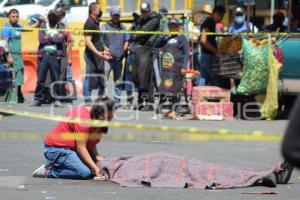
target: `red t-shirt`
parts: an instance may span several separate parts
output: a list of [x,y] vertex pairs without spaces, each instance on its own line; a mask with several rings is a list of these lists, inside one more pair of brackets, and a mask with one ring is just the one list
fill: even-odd
[[[44,143],[48,146],[53,147],[61,147],[68,148],[74,151],[76,151],[76,140],[74,139],[63,139],[62,136],[67,133],[68,134],[91,134],[93,133],[95,129],[94,128],[76,123],[72,123],[60,122],[51,132],[46,135],[44,139]],[[77,107],[73,109],[66,115],[67,117],[85,119],[91,119],[90,116],[90,110],[88,107],[82,106],[81,107]],[[99,143],[100,139],[89,139],[87,143],[87,147],[88,151],[91,151],[96,144]],[[101,132],[105,133],[107,132],[107,128],[103,128]]]

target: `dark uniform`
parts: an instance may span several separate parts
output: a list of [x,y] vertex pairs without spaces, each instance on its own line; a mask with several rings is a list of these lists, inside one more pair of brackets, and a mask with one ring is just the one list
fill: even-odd
[[[105,82],[104,63],[104,59],[96,55],[87,47],[86,46],[85,53],[86,71],[86,75],[83,86],[83,93],[85,100],[86,103],[91,103],[91,91],[94,89],[99,89],[98,92],[98,96],[103,96],[105,93]],[[92,38],[91,40],[94,45],[97,49],[97,50],[102,51],[104,50],[103,42],[99,33],[95,32],[85,32],[84,35],[87,36],[91,36]],[[84,30],[92,30],[99,31],[100,29],[99,24],[99,20],[89,17],[85,23],[84,26]]]
[[65,33],[57,31],[62,28],[57,23],[56,27],[51,29],[45,24],[41,26],[42,29],[47,29],[47,33],[45,30],[41,30],[39,33],[39,45],[38,49],[39,53],[38,66],[38,78],[34,96],[35,103],[32,105],[39,106],[43,103],[45,103],[45,94],[44,96],[45,83],[48,71],[50,71],[51,79],[54,84],[51,93],[52,99],[53,97],[58,106],[63,106],[58,102],[59,92],[59,84],[55,82],[59,81],[60,67],[59,58],[63,54],[62,50],[63,42],[65,37]]
[[[68,57],[67,52],[67,48],[68,44],[72,42],[71,36],[72,35],[68,32],[64,34],[64,40],[60,43],[57,45],[58,53],[57,57],[59,62],[60,67],[58,70],[58,78],[61,83],[58,84],[59,90],[58,98],[59,100],[68,101],[72,100],[73,97],[70,99],[67,93],[65,85],[67,80],[66,76],[67,76]],[[46,87],[50,88],[52,82],[50,73],[47,74],[46,83]],[[60,30],[66,29],[66,25],[64,23],[60,22],[57,26]],[[49,94],[45,94],[46,98],[47,97],[51,96]]]
[[[132,62],[132,58],[135,44],[131,37],[130,36],[129,44],[129,48],[127,53],[125,56],[126,60],[125,61],[125,65],[123,75],[123,90],[125,90],[127,94],[127,101],[128,103],[127,108],[132,108],[133,104],[133,99],[134,101],[133,94],[134,90],[133,81],[131,70]],[[132,15],[134,16],[134,20],[130,29],[130,31],[135,31],[137,26],[139,22],[139,16],[135,13]]]
[[[153,98],[152,96],[154,88],[154,83],[153,79],[154,79],[152,51],[153,51],[153,44],[155,40],[156,36],[154,35],[133,35],[133,39],[135,42],[135,46],[133,51],[132,62],[133,69],[132,73],[133,77],[133,80],[137,87],[139,91],[139,96],[138,101],[139,105],[142,103],[144,98],[148,102],[152,102]],[[145,19],[141,18],[136,30],[139,31],[155,31],[159,30],[160,24],[160,19],[159,15],[154,11],[149,18]]]

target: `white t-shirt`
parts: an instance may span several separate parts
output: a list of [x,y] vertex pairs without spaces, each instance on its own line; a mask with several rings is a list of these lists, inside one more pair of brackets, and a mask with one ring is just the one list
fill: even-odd
[[3,47],[5,50],[6,51],[8,52],[9,50],[8,49],[7,42],[4,40],[0,40],[0,47]]

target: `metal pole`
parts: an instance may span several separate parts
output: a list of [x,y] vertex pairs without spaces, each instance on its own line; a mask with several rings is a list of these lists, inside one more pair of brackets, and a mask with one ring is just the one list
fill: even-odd
[[291,31],[291,24],[292,12],[292,8],[293,0],[289,0],[289,4],[288,17],[288,33],[292,32]]
[[250,32],[252,30],[249,30],[250,18],[250,0],[248,0],[247,7],[247,24],[248,22],[247,28],[247,32]]
[[271,8],[270,19],[271,25],[273,22],[273,18],[275,7],[275,0],[271,0]]
[[252,31],[253,33],[255,31],[255,27],[256,13],[256,0],[254,0],[253,11],[253,18]]

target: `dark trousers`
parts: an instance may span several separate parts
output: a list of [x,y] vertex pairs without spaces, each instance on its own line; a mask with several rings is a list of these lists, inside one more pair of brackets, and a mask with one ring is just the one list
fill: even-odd
[[51,55],[43,54],[41,58],[39,59],[38,64],[38,78],[34,96],[34,100],[42,102],[44,98],[43,92],[45,88],[45,83],[47,75],[47,72],[50,71],[51,81],[52,81],[52,86],[50,87],[51,93],[52,98],[57,99],[58,92],[59,88],[58,89],[58,84],[53,84],[59,80],[59,76],[58,72],[60,71],[60,67],[59,62],[57,58],[57,55]]
[[159,114],[160,112],[161,114],[163,109],[168,109],[170,111],[176,111],[177,107],[178,108],[180,101],[180,95],[170,94],[160,94],[160,97],[158,110]]
[[132,56],[130,53],[126,58],[124,71],[123,78],[123,88],[127,93],[127,101],[131,103],[133,102],[133,92],[135,91],[132,75],[130,69],[130,68],[132,64]]
[[94,55],[89,55],[85,53],[86,71],[86,76],[83,85],[83,94],[85,103],[91,103],[92,101],[92,96],[91,98],[92,90],[94,89],[98,89],[98,96],[100,97],[104,95],[105,93],[105,87],[106,87],[105,83],[105,79],[104,66],[103,59],[99,58],[98,58]]
[[201,66],[201,77],[205,79],[205,85],[210,86],[215,86],[227,89],[230,89],[230,81],[225,79],[222,77],[216,74],[213,70],[213,62],[215,58],[215,56],[210,54],[202,53],[201,56],[201,62],[200,60]]
[[133,54],[133,76],[133,80],[137,86],[139,91],[138,100],[139,104],[143,103],[144,101],[149,102],[153,102],[154,100],[153,96],[154,90],[154,82],[153,61],[152,54],[153,48],[150,46],[137,46],[134,53]]
[[[58,72],[58,75],[59,81],[66,81],[66,72],[68,64],[67,60],[69,59],[65,56],[66,57],[63,57],[59,60],[60,68]],[[64,97],[67,96],[66,87],[65,89],[65,84],[59,84],[59,95],[60,97]]]

